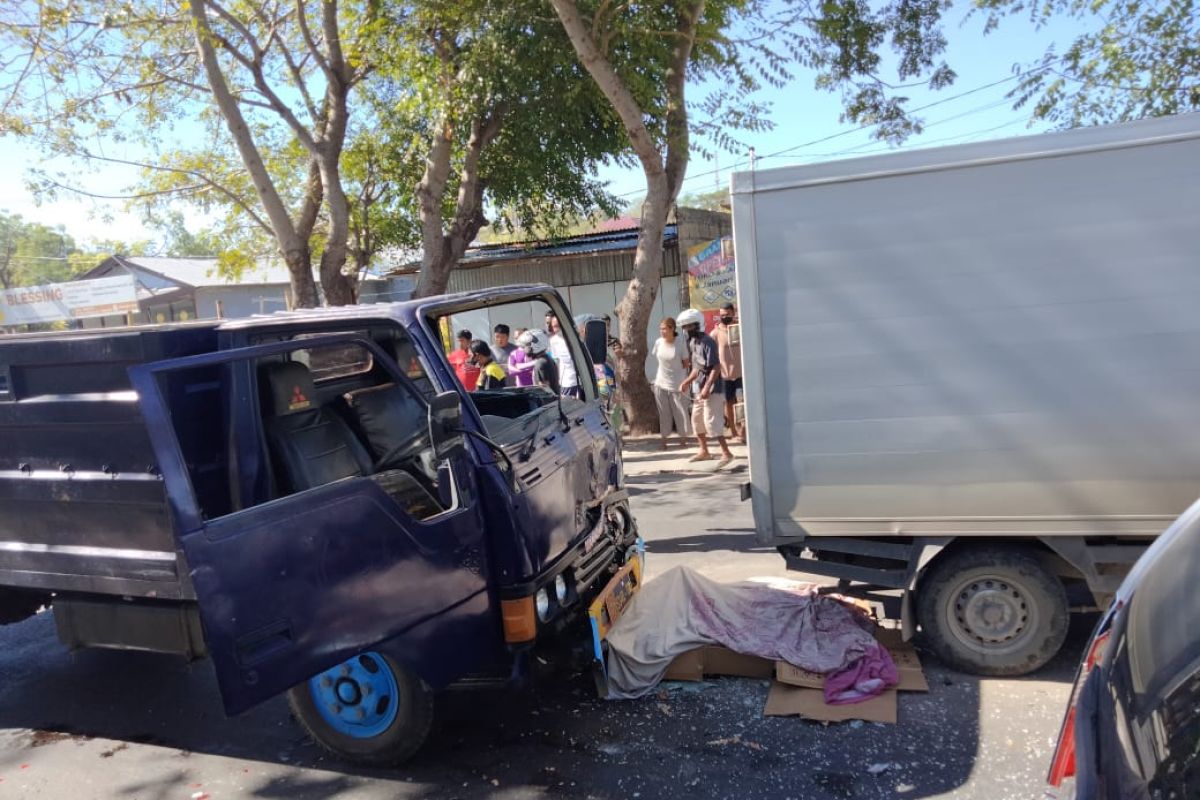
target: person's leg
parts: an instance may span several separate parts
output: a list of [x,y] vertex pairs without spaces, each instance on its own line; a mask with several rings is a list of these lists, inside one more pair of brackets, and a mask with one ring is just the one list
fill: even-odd
[[687,438],[692,434],[691,417],[691,411],[689,399],[684,393],[677,391],[670,393],[671,412],[675,423],[675,429],[683,446],[687,446]]
[[661,441],[661,448],[665,450],[667,446],[667,441],[672,429],[672,405],[669,391],[657,385],[653,385],[652,389],[658,414],[659,426]]
[[692,414],[692,423],[700,451],[689,460],[698,461],[710,459],[706,435],[706,425],[705,415],[709,406],[706,402],[698,400],[693,401]]
[[724,405],[721,397],[711,395],[706,403],[707,411],[705,418],[705,423],[708,433],[715,438],[722,453],[721,463],[726,463],[732,459],[733,455],[729,448],[724,433],[723,419]]
[[740,427],[737,423],[735,409],[737,397],[737,392],[741,387],[743,380],[739,379],[727,380],[724,385],[725,408],[724,408],[726,427],[735,437],[735,441],[744,442],[744,435]]

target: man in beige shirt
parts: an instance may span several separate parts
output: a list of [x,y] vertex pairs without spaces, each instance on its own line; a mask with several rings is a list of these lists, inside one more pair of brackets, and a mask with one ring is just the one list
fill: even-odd
[[713,331],[713,336],[718,346],[721,376],[724,388],[724,406],[727,425],[736,435],[734,442],[745,443],[744,423],[736,426],[734,408],[737,398],[737,392],[742,389],[742,367],[740,343],[731,329],[737,325],[736,306],[727,302],[721,309],[718,323]]

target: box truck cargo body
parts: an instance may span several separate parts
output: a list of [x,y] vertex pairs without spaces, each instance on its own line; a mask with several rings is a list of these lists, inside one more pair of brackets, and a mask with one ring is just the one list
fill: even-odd
[[759,540],[777,546],[794,568],[838,578],[845,588],[877,592],[911,627],[915,616],[939,653],[960,666],[990,675],[1026,672],[1050,659],[1065,635],[1068,608],[1103,604],[1146,544],[1200,493],[1200,114],[733,175],[732,196],[750,453],[750,494]]

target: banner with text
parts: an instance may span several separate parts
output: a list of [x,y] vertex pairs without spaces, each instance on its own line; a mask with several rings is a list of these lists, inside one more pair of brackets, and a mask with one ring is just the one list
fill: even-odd
[[736,303],[735,264],[732,238],[727,236],[688,249],[687,274],[690,304],[705,315],[705,330],[711,329],[720,308],[726,303]]
[[57,284],[13,288],[0,291],[0,326],[53,322],[138,312],[139,308],[136,293],[136,283],[132,274]]

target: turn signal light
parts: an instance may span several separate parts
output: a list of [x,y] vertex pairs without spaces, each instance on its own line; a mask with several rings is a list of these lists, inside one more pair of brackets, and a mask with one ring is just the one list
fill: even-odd
[[501,612],[505,641],[510,644],[524,643],[532,641],[536,638],[537,624],[533,597],[527,596],[521,598],[501,601]]
[[1064,780],[1076,776],[1076,708],[1080,692],[1088,675],[1101,658],[1109,640],[1111,631],[1107,630],[1094,637],[1085,660],[1080,669],[1073,688],[1067,712],[1063,721],[1047,781],[1051,786],[1060,787]]

